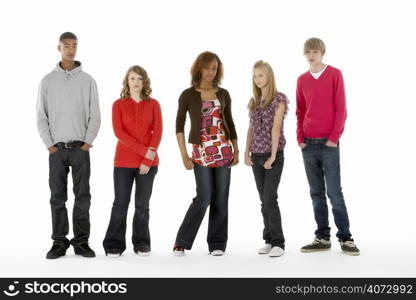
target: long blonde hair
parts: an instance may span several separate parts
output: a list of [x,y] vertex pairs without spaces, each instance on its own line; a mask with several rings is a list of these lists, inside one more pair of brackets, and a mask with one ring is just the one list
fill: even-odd
[[262,96],[261,89],[256,86],[254,79],[254,74],[252,81],[253,92],[253,96],[250,101],[248,106],[249,112],[253,111],[260,102],[263,97],[264,101],[261,105],[261,108],[263,108],[270,104],[273,99],[278,92],[276,86],[275,78],[274,73],[270,65],[266,61],[260,60],[254,64],[253,69],[261,69],[264,71],[267,78],[267,94]]
[[134,65],[128,69],[123,80],[123,87],[120,94],[120,97],[126,99],[130,97],[131,96],[129,87],[128,82],[128,78],[131,72],[134,72],[141,76],[143,81],[143,88],[142,88],[140,97],[144,100],[149,100],[151,92],[152,92],[151,86],[151,82],[145,69],[140,66],[136,65]]

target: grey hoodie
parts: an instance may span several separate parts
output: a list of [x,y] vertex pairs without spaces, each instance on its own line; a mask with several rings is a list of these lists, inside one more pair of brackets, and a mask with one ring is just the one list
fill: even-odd
[[59,142],[79,141],[83,141],[91,145],[98,133],[100,125],[100,115],[97,88],[95,81],[91,76],[83,71],[80,62],[75,62],[76,68],[69,71],[62,69],[59,63],[56,65],[55,69],[44,77],[41,82],[39,88],[37,107],[37,125],[39,133],[43,141],[47,148]]

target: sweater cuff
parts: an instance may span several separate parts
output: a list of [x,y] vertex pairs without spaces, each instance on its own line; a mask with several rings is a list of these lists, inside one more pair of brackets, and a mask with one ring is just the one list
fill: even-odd
[[54,144],[51,140],[46,142],[45,141],[45,145],[48,150],[51,146],[54,146]]
[[148,167],[152,167],[153,163],[153,160],[147,159],[149,158],[144,158],[142,162],[142,164],[146,165]]
[[329,141],[335,144],[337,144],[339,140],[339,137],[332,135],[330,135],[328,139]]
[[93,141],[95,138],[96,137],[89,134],[88,133],[85,137],[84,142],[92,146],[93,146]]

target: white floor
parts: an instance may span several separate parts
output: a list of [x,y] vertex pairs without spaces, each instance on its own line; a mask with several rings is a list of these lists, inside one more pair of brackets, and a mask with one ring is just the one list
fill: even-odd
[[[200,228],[192,250],[184,257],[173,257],[172,249],[177,231],[194,194],[193,177],[192,173],[177,172],[178,179],[167,181],[172,168],[160,168],[158,185],[154,189],[151,201],[150,228],[152,243],[152,256],[140,257],[133,253],[131,242],[131,227],[134,205],[130,203],[126,237],[127,249],[121,258],[106,258],[102,246],[110,215],[113,198],[113,191],[110,164],[96,171],[92,179],[91,233],[90,244],[97,254],[97,258],[89,259],[74,256],[72,249],[68,250],[67,256],[53,261],[47,260],[45,256],[51,245],[51,222],[47,181],[47,167],[43,161],[36,162],[36,167],[42,170],[42,176],[35,176],[26,189],[22,189],[21,197],[15,198],[13,191],[21,189],[20,181],[12,177],[0,202],[0,277],[213,277],[416,277],[415,203],[411,197],[412,177],[387,177],[381,172],[379,177],[369,176],[352,172],[352,164],[345,159],[345,182],[350,188],[345,191],[351,222],[351,231],[362,253],[358,258],[342,254],[335,237],[336,228],[331,214],[330,221],[332,240],[332,250],[321,253],[300,253],[299,248],[312,240],[315,227],[311,202],[302,165],[293,160],[297,157],[288,152],[288,167],[279,189],[279,204],[282,215],[287,251],[282,258],[273,258],[257,254],[257,250],[263,243],[261,236],[263,225],[258,197],[250,170],[239,165],[233,172],[233,183],[230,190],[228,241],[226,255],[222,257],[211,257],[207,252],[206,236],[208,221],[206,216]],[[73,195],[69,191],[68,208],[70,217],[72,213]],[[71,223],[68,238],[73,236]],[[398,188],[403,182],[407,183],[404,188]],[[372,169],[373,165],[366,165],[366,169]]]
[[148,257],[139,257],[129,248],[120,258],[109,258],[104,255],[101,249],[95,247],[98,254],[96,258],[90,259],[74,256],[72,249],[69,249],[66,256],[56,260],[45,260],[44,252],[37,252],[35,247],[19,254],[9,255],[3,255],[0,259],[0,277],[7,277],[171,277],[416,277],[416,261],[414,257],[414,244],[407,247],[398,247],[393,252],[388,244],[380,245],[369,245],[361,242],[362,256],[353,257],[342,254],[337,244],[333,244],[332,250],[318,253],[301,253],[295,245],[287,245],[288,249],[284,256],[279,258],[270,258],[266,255],[256,255],[256,247],[244,249],[229,249],[224,257],[213,257],[209,255],[202,245],[187,253],[185,257],[176,257],[167,249],[157,249]]
[[[269,1],[240,1],[238,14],[232,1],[193,1],[192,6],[186,1],[155,1],[135,1],[122,5],[115,1],[73,1],[80,16],[72,22],[61,16],[66,7],[62,1],[43,1],[42,11],[37,1],[1,1],[0,28],[7,28],[2,35],[2,71],[0,75],[3,114],[0,123],[2,141],[0,183],[0,277],[9,277],[345,277],[416,277],[415,159],[415,103],[414,99],[415,39],[406,37],[414,36],[415,20],[411,1],[397,5],[390,1],[361,1],[359,6],[343,1],[343,14],[339,14],[339,3],[334,1]],[[51,245],[51,222],[48,179],[48,155],[36,130],[35,105],[39,81],[58,62],[57,37],[65,30],[74,31],[80,39],[78,58],[97,81],[100,96],[101,128],[91,153],[91,246],[98,253],[95,259],[76,258],[70,248],[66,257],[51,262],[44,258]],[[233,115],[239,137],[241,164],[233,168],[229,204],[229,242],[225,257],[210,257],[205,242],[207,223],[206,217],[191,251],[184,257],[174,257],[171,251],[178,228],[195,193],[194,175],[183,167],[174,132],[178,95],[189,83],[189,69],[195,56],[202,50],[211,50],[219,54],[225,65],[224,85],[233,97]],[[329,48],[324,61],[343,70],[347,92],[348,119],[341,143],[342,184],[354,238],[363,254],[357,258],[342,255],[335,238],[336,228],[330,213],[333,241],[332,251],[322,253],[302,254],[298,249],[313,239],[315,224],[301,152],[296,141],[296,78],[308,68],[302,54],[302,41],[311,36],[322,37]],[[124,255],[116,260],[105,257],[101,244],[108,224],[114,195],[113,180],[113,161],[116,141],[111,124],[111,105],[118,96],[126,69],[137,62],[149,71],[155,98],[161,102],[164,120],[164,135],[158,151],[161,163],[152,194],[150,226],[153,254],[149,257],[138,257],[132,251],[130,243]],[[251,66],[258,59],[269,61],[274,67],[278,88],[290,98],[289,112],[284,124],[286,140],[285,165],[279,189],[279,199],[287,251],[283,257],[273,259],[255,253],[262,244],[261,233],[263,226],[259,199],[251,170],[242,163],[249,121],[246,106],[251,94]],[[136,40],[137,26],[125,27],[126,7],[131,11],[147,11],[136,20],[148,25],[141,38]],[[69,179],[67,207],[71,216],[73,202],[72,187]],[[127,237],[129,243],[134,204],[130,203]],[[392,52],[384,50],[386,37],[395,46]],[[262,11],[261,22],[252,22],[256,11]],[[217,22],[214,16],[227,19],[227,23]],[[98,31],[90,26],[92,14]],[[255,41],[266,41],[267,47],[259,46]],[[392,53],[394,60],[385,71]],[[151,47],[143,47],[142,41],[147,41]],[[37,46],[31,47],[28,60],[28,44]],[[94,13],[99,4],[100,14]],[[189,36],[194,38],[189,47]],[[185,130],[189,131],[189,118]]]

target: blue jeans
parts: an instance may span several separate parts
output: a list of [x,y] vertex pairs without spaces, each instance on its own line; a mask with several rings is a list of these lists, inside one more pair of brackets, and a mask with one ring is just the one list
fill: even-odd
[[264,227],[263,234],[263,238],[267,244],[271,244],[273,246],[278,246],[284,249],[285,247],[285,239],[283,234],[281,216],[279,206],[277,201],[278,197],[277,191],[279,185],[284,163],[284,151],[278,151],[275,160],[272,165],[272,169],[265,169],[263,164],[267,161],[271,154],[270,153],[264,154],[258,154],[252,153],[251,157],[253,164],[252,168],[261,202],[261,210],[263,217]]
[[317,238],[330,240],[330,230],[328,218],[328,209],[326,195],[329,197],[335,222],[338,229],[337,236],[339,240],[344,241],[351,239],[351,234],[349,228],[349,219],[342,191],[340,179],[340,151],[339,147],[329,147],[325,145],[327,139],[311,139],[305,138],[306,147],[302,149],[304,164],[309,185],[317,228],[315,234]]
[[213,168],[206,167],[194,164],[194,172],[196,183],[196,190],[197,194],[189,207],[177,234],[176,240],[175,244],[186,249],[191,249],[196,236],[208,206],[210,206],[207,242],[210,252],[214,250],[225,250],[227,242],[228,232],[228,201],[231,170],[228,166]]

